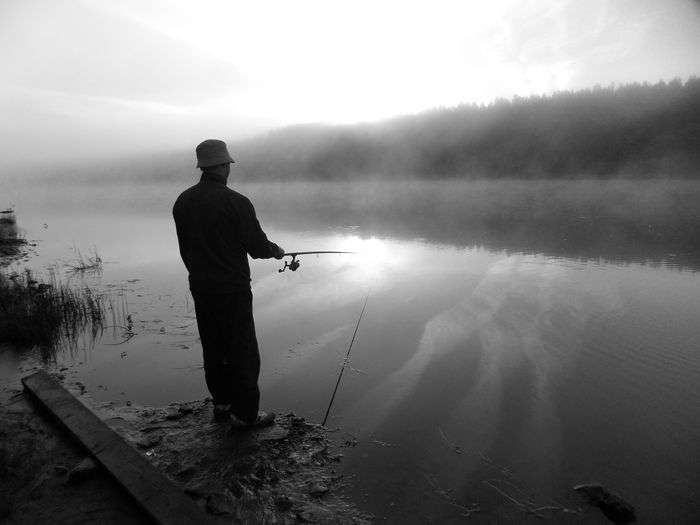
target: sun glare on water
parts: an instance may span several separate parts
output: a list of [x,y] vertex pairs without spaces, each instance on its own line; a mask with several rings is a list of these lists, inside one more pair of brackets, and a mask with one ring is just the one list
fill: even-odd
[[354,253],[348,256],[348,263],[351,267],[353,275],[360,280],[369,284],[382,279],[383,274],[391,270],[397,263],[399,255],[392,250],[388,242],[374,237],[366,238],[362,238],[355,236],[350,236],[342,239],[339,244],[342,245],[344,250]]

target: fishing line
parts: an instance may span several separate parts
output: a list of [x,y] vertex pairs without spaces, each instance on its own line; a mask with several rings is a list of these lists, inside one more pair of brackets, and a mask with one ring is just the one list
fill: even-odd
[[350,343],[348,349],[338,376],[337,381],[324,417],[322,424],[325,426],[328,417],[337,392],[345,368],[348,362],[349,356],[359,328],[360,323],[364,313],[369,295],[370,292],[368,291],[360,314]]

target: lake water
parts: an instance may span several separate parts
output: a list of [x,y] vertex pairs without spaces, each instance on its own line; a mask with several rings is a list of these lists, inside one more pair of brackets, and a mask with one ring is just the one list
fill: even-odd
[[[340,468],[349,478],[348,492],[366,510],[396,523],[461,522],[467,506],[479,505],[474,522],[539,522],[503,495],[540,507],[584,508],[577,514],[545,509],[539,512],[553,522],[607,523],[598,510],[585,508],[570,487],[583,482],[601,482],[636,506],[640,523],[691,523],[700,520],[700,289],[697,206],[700,185],[659,183],[541,183],[503,182],[387,185],[249,185],[238,189],[252,198],[268,236],[289,251],[350,249],[355,255],[303,256],[300,271],[278,273],[279,261],[252,261],[254,307],[262,360],[262,406],[321,422],[365,297],[368,303],[328,423],[340,443],[348,442]],[[82,341],[77,350],[58,352],[55,365],[83,382],[96,400],[157,404],[206,397],[196,323],[170,215],[171,203],[187,182],[178,185],[15,187],[7,194],[28,239],[39,242],[27,265],[40,273],[52,265],[67,280],[86,282],[110,293],[115,309],[132,314],[135,336],[121,345],[121,328],[108,329],[98,342]],[[101,275],[68,276],[64,265],[75,258],[74,248],[87,255],[96,250],[105,263]]]

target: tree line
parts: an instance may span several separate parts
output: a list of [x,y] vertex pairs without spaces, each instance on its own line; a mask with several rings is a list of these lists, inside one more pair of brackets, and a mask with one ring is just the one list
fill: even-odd
[[377,123],[335,126],[310,124],[287,127],[231,145],[237,159],[237,178],[253,180],[335,180],[405,178],[435,179],[450,178],[561,178],[664,177],[700,178],[700,79],[693,77],[684,82],[678,79],[654,84],[642,83],[558,92],[551,95],[500,99],[486,105],[466,104],[450,108],[441,108]]

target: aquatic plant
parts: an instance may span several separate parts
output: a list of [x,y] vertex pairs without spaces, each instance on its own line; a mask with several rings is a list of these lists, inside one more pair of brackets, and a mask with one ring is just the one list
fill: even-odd
[[73,275],[77,274],[81,275],[88,274],[94,275],[97,274],[101,274],[102,268],[102,260],[94,247],[93,250],[93,255],[84,257],[80,250],[74,246],[74,251],[76,254],[76,259],[65,265],[68,267],[68,273]]
[[87,286],[72,287],[60,282],[51,274],[50,282],[39,282],[28,268],[22,273],[15,273],[8,275],[0,273],[0,342],[10,343],[19,347],[39,347],[44,358],[50,357],[55,350],[63,345],[73,347],[80,336],[85,332],[94,340],[101,335],[105,316],[104,297]]
[[16,225],[16,219],[13,209],[10,208],[5,210],[0,211],[0,257],[18,255],[20,251],[20,246],[27,244],[26,240],[19,232]]
[[136,335],[133,329],[133,320],[132,316],[129,312],[126,290],[122,289],[118,294],[119,300],[117,305],[111,295],[107,300],[108,303],[107,308],[110,314],[111,322],[110,326],[105,326],[104,329],[112,329],[112,335],[114,339],[119,341],[112,343],[104,343],[110,345],[117,345],[125,343]]

